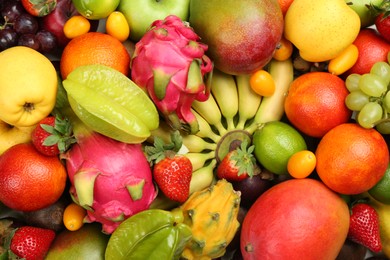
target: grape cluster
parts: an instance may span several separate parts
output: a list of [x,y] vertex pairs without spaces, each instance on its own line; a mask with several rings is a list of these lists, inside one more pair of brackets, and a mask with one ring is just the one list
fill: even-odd
[[0,52],[14,46],[24,46],[29,47],[43,53],[49,53],[53,51],[57,48],[57,39],[53,34],[40,28],[38,17],[36,17],[28,13],[24,8],[20,0],[1,0],[0,9]]
[[374,63],[369,73],[361,74],[351,74],[347,77],[345,82],[347,88],[350,92],[346,98],[345,102],[348,108],[356,112],[356,121],[364,128],[375,128],[383,134],[390,134],[390,63],[383,61]]

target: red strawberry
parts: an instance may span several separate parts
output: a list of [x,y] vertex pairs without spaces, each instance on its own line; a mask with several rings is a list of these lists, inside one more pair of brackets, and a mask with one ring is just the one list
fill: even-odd
[[383,38],[389,42],[390,42],[390,17],[389,15],[385,17],[383,16],[386,14],[382,13],[376,18],[375,23],[377,30]]
[[382,250],[382,246],[380,238],[379,224],[379,220],[378,215],[375,209],[371,206],[365,203],[357,203],[352,206],[351,211],[349,232],[348,234],[348,238],[357,243],[362,245],[366,247],[370,250],[374,252],[379,252]]
[[53,230],[29,226],[23,226],[16,229],[11,239],[9,248],[11,252],[21,258],[28,260],[39,260],[44,258],[48,251],[55,237],[55,233]]
[[258,169],[256,164],[256,160],[253,154],[254,146],[247,147],[247,142],[241,142],[241,147],[237,147],[236,149],[231,151],[226,155],[218,166],[217,171],[217,177],[220,179],[225,179],[229,181],[240,181],[253,175],[256,169]]
[[390,0],[383,0],[382,3],[377,6],[376,5],[372,5],[370,6],[373,11],[377,16],[375,20],[375,25],[377,30],[382,37],[389,42],[390,42]]
[[182,140],[179,132],[175,131],[171,137],[172,143],[164,144],[163,140],[158,137],[154,137],[154,146],[146,146],[145,149],[149,161],[153,166],[153,177],[158,186],[165,196],[174,201],[182,203],[188,199],[190,190],[190,184],[192,176],[192,163],[188,158],[182,155],[178,155],[177,153],[180,149],[182,145]]
[[190,183],[192,175],[192,166],[191,162],[187,157],[180,155],[175,155],[172,157],[167,157],[160,161],[154,166],[153,171],[153,175],[154,179],[161,190],[169,199],[182,203],[182,202],[186,201],[189,195],[190,187]]
[[48,116],[40,121],[37,126],[32,133],[32,142],[36,149],[43,154],[49,156],[55,156],[66,151],[69,147],[76,140],[71,136],[72,132],[72,128],[68,120],[57,117],[52,116]]

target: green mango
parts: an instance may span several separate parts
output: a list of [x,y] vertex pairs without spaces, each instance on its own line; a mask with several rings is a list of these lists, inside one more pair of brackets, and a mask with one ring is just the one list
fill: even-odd
[[74,231],[64,230],[57,235],[51,246],[45,259],[46,260],[67,260],[71,259],[75,260],[77,259],[100,260],[104,260],[104,256],[106,247],[109,239],[109,236],[101,232],[101,225],[96,223],[91,224],[85,224],[80,230]]

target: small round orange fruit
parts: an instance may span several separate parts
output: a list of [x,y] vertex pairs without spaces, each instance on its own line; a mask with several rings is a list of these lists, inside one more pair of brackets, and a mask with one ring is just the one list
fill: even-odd
[[324,135],[320,141],[315,152],[317,160],[316,170],[321,180],[331,189],[341,194],[350,195],[358,194],[369,190],[383,177],[389,164],[389,152],[387,144],[382,135],[376,129],[366,129],[360,126],[356,123],[345,123],[337,126]]
[[57,156],[47,156],[43,155],[37,151],[31,143],[21,143],[13,146],[4,152],[0,158],[0,201],[9,208],[22,211],[35,211],[49,206],[58,200],[61,196],[66,186],[67,174],[66,169]]

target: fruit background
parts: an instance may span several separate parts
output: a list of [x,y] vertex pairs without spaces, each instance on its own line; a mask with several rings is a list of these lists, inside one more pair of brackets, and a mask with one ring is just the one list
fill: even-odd
[[390,0],[246,0],[239,1],[205,0],[163,0],[157,1],[116,0],[0,0],[0,259],[315,259],[390,259],[390,150]]

